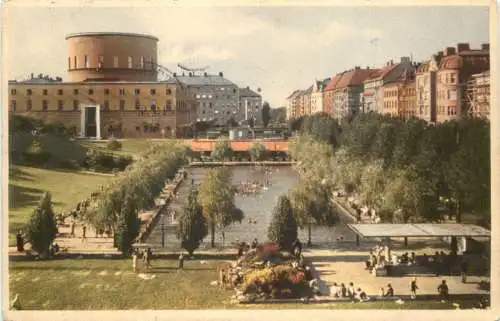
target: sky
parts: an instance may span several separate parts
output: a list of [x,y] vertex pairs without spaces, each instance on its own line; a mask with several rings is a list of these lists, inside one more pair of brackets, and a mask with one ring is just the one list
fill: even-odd
[[66,78],[67,50],[65,34],[81,32],[127,32],[151,34],[159,38],[158,49],[158,63],[174,71],[178,63],[196,67],[209,66],[208,73],[224,72],[224,76],[241,87],[261,88],[263,97],[273,107],[284,106],[286,97],[295,89],[306,89],[317,79],[322,79],[356,66],[367,67],[380,67],[388,60],[398,61],[402,56],[412,56],[415,61],[424,61],[438,51],[461,42],[468,42],[473,48],[489,41],[489,15],[487,7],[292,7],[250,6],[246,7],[116,7],[112,8],[66,7],[11,7],[7,13],[8,28],[6,32],[8,72],[9,79],[21,80],[33,72]]

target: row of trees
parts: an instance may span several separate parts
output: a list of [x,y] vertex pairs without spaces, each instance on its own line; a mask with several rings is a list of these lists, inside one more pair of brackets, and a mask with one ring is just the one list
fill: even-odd
[[457,221],[461,221],[463,213],[471,213],[482,224],[488,226],[490,215],[490,126],[487,120],[476,118],[465,118],[434,125],[415,118],[407,120],[374,114],[360,114],[350,121],[343,121],[339,126],[327,115],[317,115],[302,119],[301,135],[291,144],[290,151],[292,158],[298,160],[298,167],[305,178],[323,182],[329,190],[339,189],[356,196],[363,203],[377,210],[385,221],[401,222],[418,221],[439,221],[444,213],[452,214]]
[[140,224],[138,214],[141,210],[154,206],[154,200],[160,193],[164,187],[166,181],[174,178],[177,171],[185,162],[188,150],[183,144],[171,143],[163,148],[152,147],[141,156],[108,186],[102,192],[95,208],[86,212],[86,220],[97,230],[113,230],[115,237],[115,246],[124,253],[128,253],[139,232]]
[[[211,158],[216,161],[223,161],[230,160],[234,156],[234,152],[231,147],[230,142],[224,139],[217,140],[213,150],[212,149]],[[248,151],[251,161],[261,161],[266,159],[270,155],[264,145],[260,142],[255,142]]]
[[188,195],[188,201],[184,208],[179,221],[177,233],[177,237],[181,240],[181,246],[191,255],[194,250],[198,248],[204,238],[208,235],[209,231],[211,236],[211,247],[215,247],[215,234],[217,228],[223,228],[237,221],[242,222],[244,214],[240,209],[235,206],[234,201],[235,192],[231,184],[232,176],[231,171],[226,167],[218,167],[216,168],[211,168],[202,182],[198,191],[194,185],[192,186]]

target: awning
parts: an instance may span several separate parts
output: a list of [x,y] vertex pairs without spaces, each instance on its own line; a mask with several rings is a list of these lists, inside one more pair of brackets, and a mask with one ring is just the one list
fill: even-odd
[[453,237],[491,237],[491,232],[485,228],[475,225],[468,224],[446,223],[441,224],[438,223],[434,224],[348,224],[348,227],[361,237],[369,238],[372,237]]

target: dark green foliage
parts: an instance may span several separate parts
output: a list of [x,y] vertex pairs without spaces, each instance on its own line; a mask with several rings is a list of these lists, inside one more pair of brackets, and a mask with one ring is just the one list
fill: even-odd
[[290,132],[295,132],[300,130],[303,122],[304,121],[304,117],[302,116],[294,119],[290,119],[288,123]]
[[297,238],[297,223],[293,213],[292,205],[289,199],[286,195],[279,196],[278,202],[273,211],[273,215],[271,223],[268,229],[268,239],[278,244],[280,248],[288,251],[292,251],[292,244]]
[[117,156],[92,149],[89,149],[85,161],[85,167],[98,171],[105,172],[109,172],[115,169],[122,171],[129,165],[133,162],[132,157],[128,156]]
[[55,238],[57,233],[57,227],[54,212],[53,212],[51,196],[50,192],[45,192],[36,208],[35,208],[32,216],[26,226],[25,231],[28,243],[29,242],[33,250],[40,254],[46,254],[50,246]]
[[203,214],[203,208],[197,201],[198,194],[197,190],[192,186],[188,196],[188,201],[184,208],[177,227],[177,237],[181,242],[181,246],[191,255],[200,245],[202,241],[208,234],[208,227],[207,222]]
[[106,145],[107,149],[111,150],[112,151],[117,151],[122,149],[122,143],[119,141],[115,139],[110,139]]
[[218,139],[211,154],[211,158],[216,161],[222,161],[231,159],[233,155],[233,151],[231,148],[229,141],[223,140],[225,139],[220,139],[219,141]]
[[23,155],[24,157],[24,161],[28,164],[36,166],[42,166],[46,164],[52,157],[52,155],[48,152],[43,149],[41,144],[39,140],[33,140],[30,146],[24,151]]
[[130,194],[125,196],[121,209],[120,215],[114,237],[114,241],[117,248],[119,250],[125,255],[129,253],[135,240],[139,233],[140,227],[140,221],[138,217],[138,206],[133,198]]
[[261,115],[264,127],[267,128],[269,123],[271,119],[271,115],[270,110],[271,110],[270,106],[268,102],[264,102],[263,107],[262,105]]
[[335,147],[338,147],[340,143],[340,128],[337,122],[332,117],[325,113],[319,113],[311,116],[305,117],[300,128],[302,134],[310,135],[320,141],[324,141]]

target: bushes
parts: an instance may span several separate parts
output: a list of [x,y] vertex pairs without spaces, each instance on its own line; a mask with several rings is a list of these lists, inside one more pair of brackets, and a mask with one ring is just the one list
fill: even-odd
[[122,171],[126,169],[133,161],[132,157],[128,156],[116,156],[91,149],[87,153],[85,161],[85,167],[96,171],[100,171],[107,172],[119,170]]
[[42,166],[44,165],[51,159],[52,155],[44,150],[43,149],[39,140],[33,140],[31,144],[23,153],[24,158],[25,162],[31,165]]
[[107,148],[108,149],[112,151],[117,151],[122,149],[122,143],[119,141],[115,139],[110,139],[112,140],[109,140],[106,146]]

